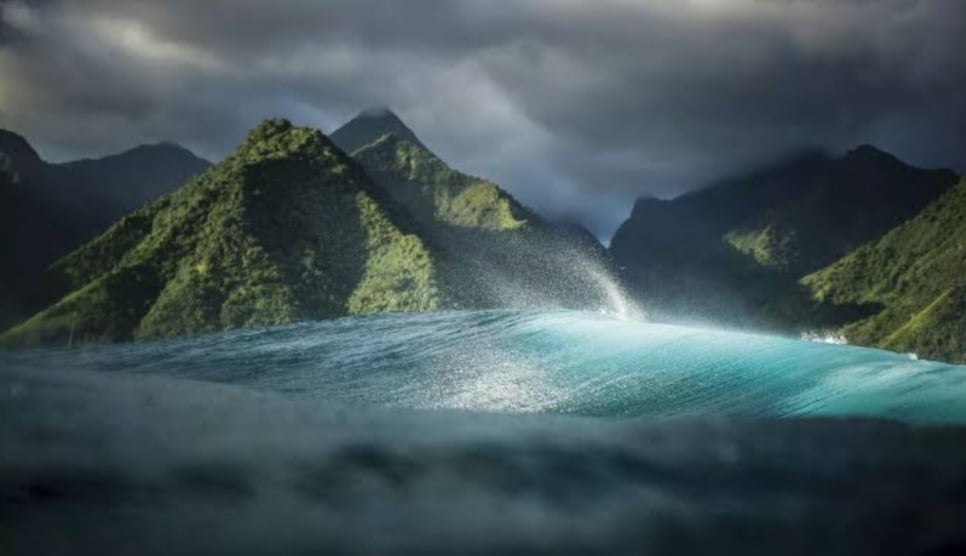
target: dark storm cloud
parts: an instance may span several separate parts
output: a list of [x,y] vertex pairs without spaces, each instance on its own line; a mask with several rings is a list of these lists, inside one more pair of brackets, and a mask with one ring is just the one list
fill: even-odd
[[966,167],[966,5],[960,0],[707,0],[675,1],[637,0],[492,2],[487,0],[358,0],[266,2],[251,0],[84,0],[41,3],[4,3],[0,40],[0,122],[28,134],[51,154],[92,154],[165,138],[181,141],[210,157],[222,156],[259,118],[280,114],[328,130],[369,104],[391,104],[437,152],[459,168],[496,179],[526,202],[555,215],[582,218],[603,234],[613,229],[636,195],[670,195],[699,186],[720,176],[810,145],[839,150],[870,141],[918,164]]

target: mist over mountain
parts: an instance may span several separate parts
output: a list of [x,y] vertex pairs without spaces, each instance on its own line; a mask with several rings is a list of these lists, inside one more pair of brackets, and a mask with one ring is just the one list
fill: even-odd
[[876,239],[914,216],[957,183],[957,175],[948,170],[924,170],[907,165],[891,155],[870,146],[861,146],[836,159],[819,152],[806,152],[758,172],[724,180],[717,185],[667,201],[639,199],[630,218],[621,226],[609,247],[625,278],[656,312],[678,319],[789,329],[820,325],[803,307],[809,304],[797,280],[839,259],[861,245]]
[[912,164],[966,171],[966,110],[960,97],[966,85],[966,10],[960,0],[629,1],[488,3],[477,0],[417,0],[404,4],[387,0],[335,0],[319,3],[279,0],[268,14],[255,3],[171,1],[60,0],[0,2],[0,126],[24,133],[43,152],[67,158],[119,151],[132,145],[170,138],[213,161],[225,157],[259,120],[281,116],[330,132],[365,107],[390,105],[446,163],[471,174],[486,176],[542,214],[577,218],[606,242],[639,197],[670,198],[811,145],[837,153],[864,143],[874,144]]
[[966,0],[54,0],[0,1],[0,556],[375,554],[917,556],[966,555]]
[[[921,170],[903,163],[893,156],[871,146],[862,146],[837,159],[816,151],[806,152],[757,172],[726,179],[712,186],[671,200],[641,199],[636,203],[631,217],[618,231],[611,243],[611,250],[622,264],[634,264],[637,258],[649,259],[648,263],[659,264],[661,257],[702,248],[706,250],[721,247],[725,253],[736,251],[762,266],[794,273],[803,273],[833,261],[858,245],[875,238],[915,214],[956,182],[956,174],[948,170]],[[647,250],[653,242],[657,242],[654,253]]]
[[[712,186],[669,200],[639,199],[607,250],[581,225],[550,223],[493,182],[454,170],[427,147],[390,108],[367,109],[333,132],[331,140],[308,128],[273,119],[256,129],[228,159],[175,194],[162,197],[120,220],[108,232],[43,273],[41,268],[107,223],[172,186],[159,180],[185,178],[206,163],[171,143],[133,149],[99,160],[47,165],[23,138],[11,133],[0,134],[6,195],[26,195],[31,179],[44,194],[43,204],[31,204],[29,195],[7,204],[13,222],[47,222],[41,231],[6,238],[6,250],[28,253],[8,296],[20,305],[12,318],[23,318],[23,306],[34,310],[67,296],[4,336],[8,345],[71,341],[119,341],[368,313],[442,308],[627,307],[628,291],[653,319],[713,323],[783,332],[839,328],[852,342],[909,350],[958,361],[961,320],[956,309],[962,281],[945,243],[927,255],[919,242],[901,238],[943,234],[939,230],[955,230],[956,175],[949,170],[922,170],[866,144],[838,157],[810,149],[752,172],[721,178]],[[334,191],[355,191],[370,198],[376,221],[364,221],[361,205],[347,205]],[[941,261],[925,276],[920,265],[913,275],[908,262],[920,255],[901,254],[918,244],[923,260]],[[49,185],[72,177],[78,192]],[[921,224],[926,214],[942,214],[945,223]],[[75,219],[54,217],[53,211],[69,208]],[[277,197],[262,198],[260,191],[271,190]]]
[[[948,198],[959,177],[949,169],[927,170],[914,167],[875,147],[863,145],[836,159],[818,151],[807,151],[757,172],[725,179],[713,186],[671,200],[641,199],[635,205],[631,217],[620,227],[609,248],[626,281],[660,318],[785,331],[836,329],[848,323],[863,322],[841,329],[849,340],[868,345],[916,345],[924,357],[961,358],[966,341],[950,341],[956,347],[937,348],[934,341],[919,337],[905,342],[886,342],[887,335],[868,332],[872,322],[881,329],[899,329],[914,307],[924,311],[931,291],[934,300],[946,291],[935,291],[946,275],[953,284],[963,282],[954,264],[938,263],[934,273],[919,273],[902,278],[897,266],[915,256],[879,249],[877,258],[860,270],[850,262],[882,238],[897,234],[899,229],[923,227],[911,223],[937,211],[932,203],[957,204],[956,196]],[[957,238],[957,223],[947,215],[941,227]],[[939,334],[957,334],[962,323],[956,320]],[[864,289],[856,284],[868,284],[868,275],[880,277],[877,287]],[[824,271],[799,281],[828,265],[837,272]],[[940,241],[930,249],[946,249]],[[882,302],[876,309],[862,305]],[[875,313],[878,319],[863,321]]]

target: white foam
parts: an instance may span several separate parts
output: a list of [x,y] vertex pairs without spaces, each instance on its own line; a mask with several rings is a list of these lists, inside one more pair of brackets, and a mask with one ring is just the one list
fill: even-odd
[[807,331],[802,333],[800,337],[801,340],[810,342],[837,345],[849,345],[847,340],[844,336],[832,331],[824,330],[822,331]]

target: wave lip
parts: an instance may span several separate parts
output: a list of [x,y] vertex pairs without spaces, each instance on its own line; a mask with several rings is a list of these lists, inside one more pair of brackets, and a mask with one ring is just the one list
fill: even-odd
[[572,311],[470,311],[359,317],[163,342],[0,354],[0,366],[25,369],[70,368],[156,374],[235,384],[315,400],[359,405],[430,409],[453,409],[513,413],[564,413],[612,418],[643,417],[765,417],[842,416],[881,417],[916,423],[966,423],[966,367],[914,360],[907,355],[845,345],[828,345],[773,336],[658,324]]

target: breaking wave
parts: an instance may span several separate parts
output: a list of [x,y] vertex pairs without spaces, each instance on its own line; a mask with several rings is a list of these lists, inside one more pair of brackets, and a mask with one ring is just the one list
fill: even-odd
[[752,417],[843,416],[882,417],[917,423],[966,423],[966,367],[911,359],[907,354],[771,336],[656,324],[584,312],[560,311],[539,312],[481,311],[359,317],[171,341],[20,352],[0,355],[0,364],[12,368],[66,368],[164,375],[233,384],[315,400],[359,405],[427,409],[458,409],[510,413],[561,413],[614,418],[639,417]]

